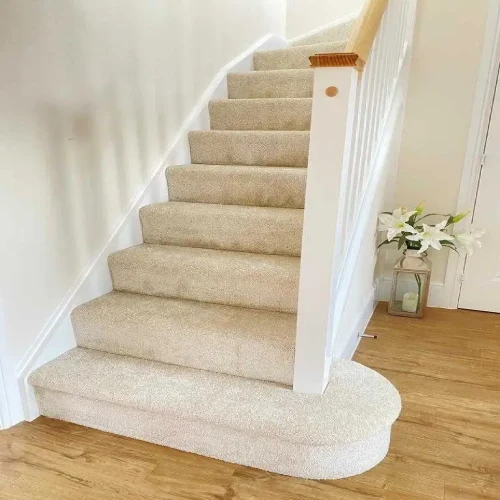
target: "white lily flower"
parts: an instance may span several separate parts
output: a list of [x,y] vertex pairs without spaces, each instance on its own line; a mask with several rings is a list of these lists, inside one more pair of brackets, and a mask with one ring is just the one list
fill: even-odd
[[454,240],[457,246],[462,249],[466,251],[468,255],[472,255],[476,248],[481,248],[482,244],[478,239],[483,236],[485,232],[484,230],[470,230],[465,232],[456,234],[454,236]]
[[407,223],[411,216],[417,212],[415,211],[407,211],[402,207],[401,207],[393,211],[392,215],[390,214],[381,214],[379,217],[381,224],[378,229],[380,231],[387,231],[387,240],[390,241],[397,236],[404,232],[413,233],[417,232],[414,228]]
[[416,234],[408,236],[407,239],[413,241],[421,241],[421,247],[418,251],[418,253],[424,253],[429,247],[429,246],[437,250],[443,249],[440,241],[453,241],[454,237],[442,231],[447,225],[447,219],[434,226],[430,226],[426,224],[422,224],[422,231]]

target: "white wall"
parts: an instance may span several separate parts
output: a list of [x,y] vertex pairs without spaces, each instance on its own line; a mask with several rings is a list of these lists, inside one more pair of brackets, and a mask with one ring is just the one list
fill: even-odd
[[[399,163],[399,172],[393,181],[394,188],[386,199],[384,209],[389,209],[397,205],[415,206],[424,199],[428,211],[446,213],[455,212],[464,160],[476,82],[483,46],[484,33],[490,0],[419,0],[409,89]],[[352,0],[287,0],[287,37],[292,38],[329,23],[360,8],[364,1]],[[431,251],[433,270],[431,298],[435,306],[446,302],[446,298],[442,297],[448,250],[438,253]],[[394,262],[399,254],[397,250],[384,246],[380,257],[382,274],[389,280]]]
[[101,249],[129,203],[164,157],[167,146],[207,86],[221,67],[267,33],[284,34],[283,0],[184,0],[177,2],[165,0],[4,0],[0,4],[0,65],[2,72],[0,91],[0,220],[2,231],[0,250],[0,290],[4,303],[6,328],[13,362],[18,363],[84,269]]
[[[425,200],[427,212],[451,213],[455,212],[464,159],[476,83],[482,50],[489,0],[419,0],[409,89],[394,200],[388,200],[385,209],[393,208],[392,201],[397,205],[416,206],[421,200]],[[433,262],[433,272],[432,281],[437,285],[434,305],[440,305],[439,289],[444,280],[448,249],[438,253],[431,251],[430,257]],[[398,254],[395,250],[389,251],[386,246],[382,253],[386,276],[390,276],[392,266]]]
[[287,0],[286,5],[287,9],[286,16],[286,36],[290,39],[297,37],[317,28],[331,23],[360,10],[365,0]]

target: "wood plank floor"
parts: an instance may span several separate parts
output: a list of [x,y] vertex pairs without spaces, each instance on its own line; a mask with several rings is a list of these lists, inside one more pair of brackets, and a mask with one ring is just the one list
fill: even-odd
[[475,312],[430,309],[424,320],[388,316],[380,305],[370,323],[369,332],[378,334],[378,340],[363,339],[355,359],[379,371],[394,383],[402,394],[404,410],[395,426],[389,455],[379,466],[362,475],[340,481],[312,481],[290,478],[230,464],[45,418],[0,432],[0,499],[5,500],[144,500],[175,499],[204,500],[273,500],[444,499],[449,500],[500,499],[500,315]]

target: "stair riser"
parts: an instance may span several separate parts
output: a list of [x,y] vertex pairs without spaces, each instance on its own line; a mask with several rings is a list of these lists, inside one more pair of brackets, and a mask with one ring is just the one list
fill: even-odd
[[191,152],[191,160],[193,164],[238,165],[280,166],[289,167],[307,167],[309,142],[309,132],[234,132],[210,131],[202,132],[197,131],[189,133],[189,140]]
[[241,73],[237,73],[229,74],[227,79],[228,91],[229,99],[279,98],[312,98],[313,92],[313,79],[314,75],[312,69],[305,69],[305,70]]
[[246,252],[263,254],[300,256],[302,232],[303,211],[291,209],[271,209],[252,207],[212,206],[208,209],[201,204],[190,205],[171,203],[145,206],[140,211],[144,243]]
[[[152,297],[144,299],[134,295],[124,296],[115,292],[105,301],[98,300],[74,310],[72,316],[73,327],[78,346],[90,349],[178,365],[192,368],[291,385],[293,381],[294,348],[296,316],[291,314],[277,313]],[[136,296],[141,305],[132,303]]]
[[235,100],[228,99],[220,101],[212,101],[209,106],[211,125],[211,130],[281,130],[304,131],[310,130],[312,99],[257,99]]
[[[114,290],[208,302],[284,312],[296,312],[298,296],[299,258],[287,257],[267,256],[264,262],[259,255],[243,254],[236,259],[233,254],[227,255],[223,252],[216,259],[212,258],[215,251],[206,250],[194,255],[187,255],[183,252],[169,253],[154,250],[141,253],[119,252],[108,257]],[[212,254],[202,255],[205,251]]]
[[279,169],[268,167],[236,167],[197,166],[193,167],[168,167],[166,173],[170,200],[200,203],[255,206],[286,208],[304,208],[306,177],[307,169],[297,169],[293,168]]
[[364,440],[346,444],[324,445],[304,445],[270,437],[245,433],[225,426],[219,426],[198,420],[184,419],[170,415],[150,412],[116,404],[40,388],[34,388],[41,414],[48,417],[71,422],[88,427],[226,461],[285,475],[313,479],[338,479],[363,473],[381,462],[388,452],[391,427],[379,434]]

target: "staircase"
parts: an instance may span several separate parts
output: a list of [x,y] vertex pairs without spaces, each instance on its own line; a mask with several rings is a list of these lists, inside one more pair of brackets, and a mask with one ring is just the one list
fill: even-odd
[[72,320],[78,347],[37,369],[30,376],[41,414],[114,433],[283,474],[312,478],[340,478],[360,473],[376,465],[387,454],[391,427],[401,410],[398,391],[381,375],[354,362],[333,359],[329,383],[324,394],[302,394],[293,390],[300,266],[313,90],[313,72],[308,57],[320,53],[342,53],[353,25],[347,23],[325,31],[288,48],[254,53],[254,72],[228,75],[228,99],[210,102],[211,131],[190,131],[191,164],[167,167],[168,202],[145,206],[140,211],[144,244],[114,253],[108,258],[114,291],[74,309]]

